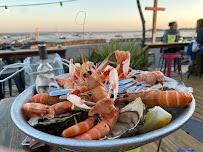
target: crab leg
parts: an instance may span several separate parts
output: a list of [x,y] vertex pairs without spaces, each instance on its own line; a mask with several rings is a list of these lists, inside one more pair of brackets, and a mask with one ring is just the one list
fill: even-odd
[[98,73],[102,72],[109,63],[109,60],[115,52],[113,52],[107,56],[105,60],[101,63],[97,69],[97,72],[100,72]]

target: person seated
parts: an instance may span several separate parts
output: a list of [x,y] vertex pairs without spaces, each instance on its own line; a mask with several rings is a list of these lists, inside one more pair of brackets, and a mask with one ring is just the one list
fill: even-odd
[[[197,44],[199,47],[198,53],[199,52],[203,52],[203,19],[199,19],[197,22],[196,28],[197,38],[196,37]],[[194,42],[190,42],[188,46],[187,53],[187,55],[182,62],[183,64],[188,63],[189,63],[189,57],[191,56],[192,63],[189,65],[192,66],[196,65],[196,52],[194,52],[192,51],[192,47]]]
[[[165,31],[163,36],[162,39],[163,42],[168,42],[168,35],[174,35],[176,36],[175,41],[176,42],[181,38],[180,33],[179,29],[178,31],[178,26],[177,22],[170,22],[169,25],[170,29],[169,29]],[[181,48],[178,47],[174,48],[169,48],[162,51],[165,53],[175,53],[183,49]]]

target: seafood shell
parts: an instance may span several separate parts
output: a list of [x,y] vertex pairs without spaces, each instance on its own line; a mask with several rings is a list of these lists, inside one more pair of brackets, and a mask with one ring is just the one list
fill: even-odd
[[58,115],[57,115],[53,118],[52,119],[48,119],[40,117],[34,117],[29,120],[28,123],[35,128],[39,130],[53,135],[60,136],[63,131],[64,130],[69,127],[86,119],[88,116],[86,112],[82,112],[74,113],[69,112],[64,114]]
[[48,89],[51,88],[60,88],[58,84],[53,78],[49,78],[42,75],[37,75],[37,77],[35,81],[36,89],[37,93],[48,93]]
[[143,126],[146,114],[147,109],[145,105],[145,104],[142,103],[141,98],[137,98],[136,100],[130,103],[121,109],[120,114],[118,120],[114,126],[113,130],[107,135],[106,139],[113,139],[127,137],[134,135],[139,129]]

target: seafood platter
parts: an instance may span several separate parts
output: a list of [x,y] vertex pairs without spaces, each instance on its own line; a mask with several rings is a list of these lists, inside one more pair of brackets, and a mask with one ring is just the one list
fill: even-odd
[[[185,86],[183,82],[178,82],[170,78],[166,77],[159,71],[155,71],[151,72],[134,70],[130,69],[130,52],[124,51],[116,51],[108,55],[105,60],[100,64],[94,65],[86,60],[84,56],[82,65],[73,62],[73,59],[70,60],[69,67],[69,74],[52,78],[48,78],[42,75],[37,76],[35,84],[20,94],[13,103],[11,110],[11,116],[16,126],[27,135],[39,141],[53,146],[70,149],[76,151],[122,151],[132,149],[162,138],[174,132],[187,122],[192,115],[195,109],[195,101],[192,94],[192,88]],[[110,63],[110,59],[114,53],[118,62]]]

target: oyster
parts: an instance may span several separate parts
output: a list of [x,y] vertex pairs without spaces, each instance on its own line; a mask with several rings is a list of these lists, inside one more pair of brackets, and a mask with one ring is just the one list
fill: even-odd
[[83,112],[73,113],[69,112],[64,114],[58,115],[57,115],[53,118],[52,119],[48,119],[40,117],[34,117],[29,120],[28,123],[36,129],[53,135],[60,136],[63,131],[64,130],[69,127],[73,125],[86,119],[88,116],[87,112]]
[[58,84],[53,78],[49,78],[42,75],[37,75],[37,77],[35,81],[36,89],[37,93],[48,93],[48,89],[51,88],[60,88]]
[[141,98],[137,98],[136,100],[130,103],[121,109],[119,117],[111,132],[106,137],[106,139],[113,139],[127,137],[134,135],[139,129],[143,126],[146,114],[147,109],[145,105],[142,103]]

